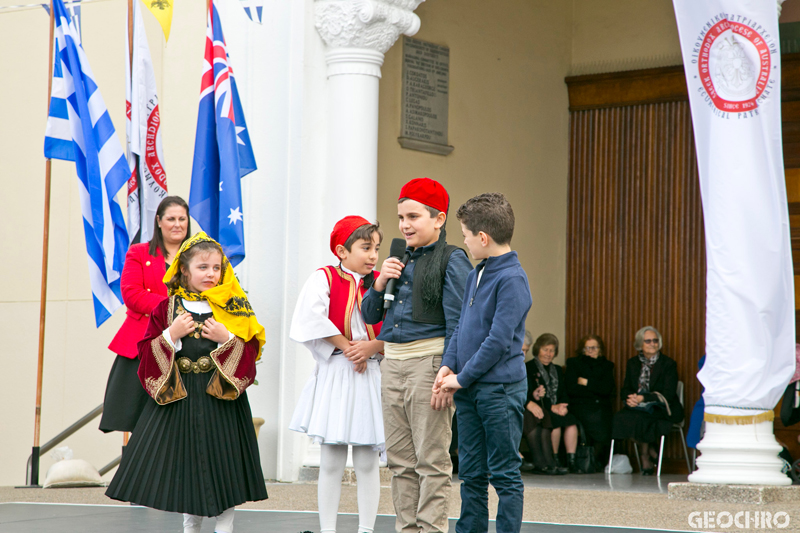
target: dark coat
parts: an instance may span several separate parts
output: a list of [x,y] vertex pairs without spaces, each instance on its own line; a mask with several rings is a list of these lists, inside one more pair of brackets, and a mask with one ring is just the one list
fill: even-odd
[[[661,353],[651,372],[649,392],[643,395],[645,402],[660,401],[654,392],[659,392],[664,396],[670,406],[671,416],[667,417],[672,423],[680,423],[684,417],[684,409],[679,400],[677,394],[678,375],[676,362],[665,354]],[[642,364],[637,355],[627,360],[625,379],[620,391],[620,397],[624,406],[628,395],[638,393],[639,387],[639,378],[642,368]]]
[[[582,354],[567,360],[567,366],[565,378],[565,384],[570,400],[569,410],[581,423],[585,432],[593,443],[609,443],[611,438],[612,406],[616,388],[614,377],[614,363],[601,356],[596,359]],[[582,377],[587,379],[587,385],[578,385],[577,380]]]
[[[526,405],[530,400],[538,404],[549,412],[552,404],[546,395],[538,401],[534,399],[532,393],[540,385],[544,385],[547,390],[547,385],[540,373],[534,359],[526,363],[526,368],[528,383],[528,395],[526,399]],[[564,372],[561,366],[551,363],[556,369],[558,376],[558,385],[556,393],[557,397],[557,403],[569,403],[569,399],[565,382]]]
[[[567,360],[565,383],[571,406],[586,405],[596,405],[608,410],[612,410],[612,402],[616,388],[614,377],[614,363],[601,356],[595,359],[585,355],[580,355]],[[578,385],[578,378],[587,378],[587,385]]]

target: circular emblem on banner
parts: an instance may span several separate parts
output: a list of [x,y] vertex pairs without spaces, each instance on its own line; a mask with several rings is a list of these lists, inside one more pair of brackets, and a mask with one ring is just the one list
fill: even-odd
[[769,47],[760,34],[747,25],[722,19],[707,32],[702,41],[698,65],[699,73],[703,86],[715,107],[722,111],[737,112],[752,110],[757,107],[757,101],[768,85],[771,62]]

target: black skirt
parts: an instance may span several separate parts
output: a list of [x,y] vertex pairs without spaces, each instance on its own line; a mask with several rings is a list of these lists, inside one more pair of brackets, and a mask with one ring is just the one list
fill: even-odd
[[123,431],[132,432],[149,398],[140,381],[137,374],[139,363],[138,358],[131,359],[123,356],[117,355],[110,371],[104,398],[104,406],[99,429],[105,433],[116,431]]
[[612,415],[611,411],[598,404],[570,404],[569,408],[571,413],[579,420],[592,443],[601,443],[606,444],[610,442],[611,438]]
[[563,428],[568,427],[573,425],[577,425],[578,421],[576,417],[572,413],[568,411],[568,414],[563,416],[552,412],[549,413],[553,428]]
[[670,431],[673,424],[667,417],[667,412],[663,409],[656,409],[653,413],[649,413],[643,410],[626,407],[614,414],[613,421],[612,436],[614,440],[629,438],[642,442],[651,443],[658,441],[663,435],[667,435]]
[[[267,499],[267,492],[260,464],[260,459],[250,406],[245,392],[237,400],[227,401],[211,397],[205,390],[212,373],[190,373],[180,374],[187,391],[187,397],[166,405],[159,405],[152,399],[148,400],[123,456],[122,461],[106,493],[107,497],[161,510],[210,517],[217,516],[227,509],[247,502]],[[189,355],[187,336],[184,340],[184,349],[176,355],[198,359]]]

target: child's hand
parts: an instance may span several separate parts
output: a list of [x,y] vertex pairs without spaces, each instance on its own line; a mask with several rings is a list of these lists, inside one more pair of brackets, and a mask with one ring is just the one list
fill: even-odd
[[215,321],[213,317],[210,317],[204,322],[201,333],[202,337],[216,342],[219,344],[224,344],[229,340],[230,336],[228,330],[222,323]]
[[185,313],[175,318],[175,319],[168,329],[173,344],[179,340],[193,332],[195,328],[193,317],[190,313]]
[[359,363],[354,364],[354,370],[358,373],[360,374],[365,372],[367,368],[367,363],[368,362],[364,361]]
[[349,341],[350,347],[342,352],[349,360],[355,364],[366,363],[366,361],[376,353],[375,346],[373,341]]
[[436,394],[440,393],[443,379],[448,375],[452,374],[452,370],[446,366],[441,366],[434,381],[434,384],[432,390],[433,393]]
[[446,392],[450,392],[461,389],[462,387],[457,379],[457,374],[451,373],[444,377],[441,383],[441,388]]
[[402,273],[404,266],[400,259],[393,257],[389,257],[383,263],[380,270],[380,274],[373,284],[374,289],[379,292],[383,292],[389,279],[398,279]]
[[453,392],[448,393],[441,391],[440,392],[432,394],[431,401],[431,407],[435,410],[439,411],[444,409],[452,405],[453,397]]

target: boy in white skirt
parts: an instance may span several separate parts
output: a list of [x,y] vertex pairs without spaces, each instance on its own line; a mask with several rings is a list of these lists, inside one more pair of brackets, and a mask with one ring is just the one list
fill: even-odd
[[300,397],[289,428],[307,434],[322,447],[317,495],[321,533],[335,532],[342,482],[349,446],[353,445],[353,462],[358,482],[359,533],[373,533],[380,495],[379,474],[379,455],[385,448],[381,400],[381,378],[378,358],[383,349],[383,342],[375,339],[380,331],[380,324],[366,325],[361,314],[361,299],[379,273],[374,270],[382,237],[379,226],[357,216],[349,216],[337,222],[331,234],[330,249],[341,262],[336,266],[327,266],[314,272],[300,293],[292,322],[290,337],[308,348],[317,363]]

